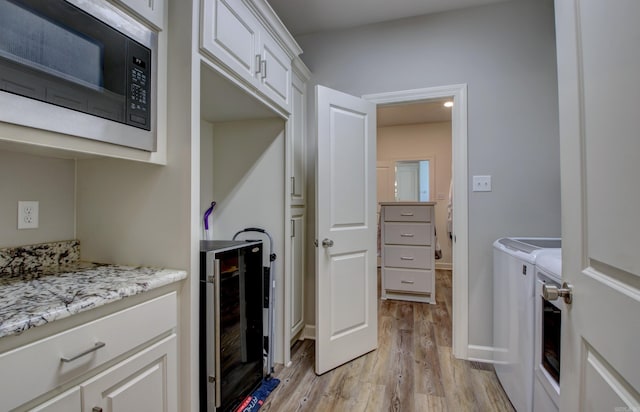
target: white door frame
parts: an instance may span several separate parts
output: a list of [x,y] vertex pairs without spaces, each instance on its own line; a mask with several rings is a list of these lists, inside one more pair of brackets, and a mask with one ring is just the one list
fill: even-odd
[[453,354],[458,358],[467,359],[469,351],[468,338],[468,177],[467,134],[467,84],[455,84],[451,85],[392,92],[362,95],[362,97],[379,105],[395,103],[408,103],[452,96],[454,103],[452,110],[452,170],[454,194],[453,203],[454,218],[453,223],[453,231],[454,241],[452,245],[453,263],[453,283],[452,322]]

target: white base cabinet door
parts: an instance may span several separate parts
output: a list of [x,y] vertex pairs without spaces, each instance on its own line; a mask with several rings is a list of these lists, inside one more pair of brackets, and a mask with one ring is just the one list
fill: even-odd
[[118,364],[80,385],[82,389],[82,412],[177,412],[176,349],[176,335],[173,334]]
[[38,406],[30,410],[30,412],[81,412],[81,397],[80,388],[76,386],[54,398],[49,400]]

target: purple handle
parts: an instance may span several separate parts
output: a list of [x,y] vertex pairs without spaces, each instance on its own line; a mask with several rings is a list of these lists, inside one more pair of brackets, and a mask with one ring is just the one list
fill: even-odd
[[215,207],[216,203],[214,200],[211,204],[211,206],[205,211],[204,216],[204,222],[205,230],[208,230],[209,228],[208,219],[210,215],[213,211],[214,207]]

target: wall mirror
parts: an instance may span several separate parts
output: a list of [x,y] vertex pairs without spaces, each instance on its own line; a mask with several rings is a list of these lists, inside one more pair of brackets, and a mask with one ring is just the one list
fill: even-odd
[[395,201],[419,201],[423,202],[430,201],[430,185],[431,175],[430,166],[431,160],[403,160],[395,162]]

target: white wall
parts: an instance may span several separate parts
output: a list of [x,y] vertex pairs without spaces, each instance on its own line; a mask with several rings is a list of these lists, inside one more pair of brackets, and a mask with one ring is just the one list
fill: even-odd
[[[274,243],[274,252],[277,256],[274,274],[277,286],[276,305],[275,343],[274,352],[276,361],[282,362],[282,349],[284,278],[284,260],[286,256],[284,251],[285,149],[284,121],[278,117],[273,119],[249,120],[214,123],[202,122],[200,165],[201,175],[201,191],[200,204],[201,216],[214,199],[217,202],[210,219],[210,225],[213,239],[232,239],[235,233],[245,228],[256,227],[263,228],[272,236]],[[240,235],[239,239],[265,239],[261,235],[254,233]],[[263,266],[269,266],[268,256],[269,244],[265,241]]]
[[[416,160],[429,158],[433,163],[432,167],[433,173],[432,179],[433,185],[430,189],[431,201],[437,202],[435,206],[435,212],[437,236],[443,253],[442,259],[436,260],[436,268],[450,268],[452,263],[451,242],[447,234],[447,209],[449,189],[451,178],[452,143],[451,132],[451,122],[429,123],[382,127],[377,128],[377,162],[388,162],[393,166],[397,160]],[[393,193],[393,186],[385,191]],[[389,181],[385,184],[393,185],[393,181]]]
[[[493,177],[493,191],[489,193],[469,193],[469,344],[480,347],[492,345],[492,242],[498,237],[511,235],[560,236],[560,194],[558,116],[553,2],[549,0],[519,0],[369,26],[326,34],[307,35],[296,38],[304,51],[302,58],[313,74],[310,85],[320,84],[356,95],[465,83],[468,87],[468,135],[469,175],[489,175]],[[309,228],[312,238],[314,217],[310,209]],[[309,186],[310,205],[314,203],[314,187]],[[309,183],[314,183],[314,170],[311,162]],[[312,311],[306,321],[314,319]],[[313,270],[312,259],[308,269]]]
[[[0,247],[8,247],[71,239],[75,238],[75,160],[36,156],[23,153],[0,150]],[[17,203],[21,200],[39,200],[39,229],[17,230]]]

